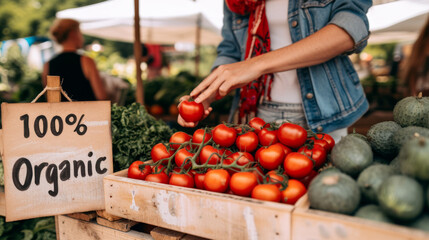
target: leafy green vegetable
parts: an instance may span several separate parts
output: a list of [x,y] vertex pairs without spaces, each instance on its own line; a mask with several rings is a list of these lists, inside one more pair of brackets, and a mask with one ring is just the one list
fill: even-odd
[[0,217],[0,240],[10,240],[14,239],[33,240],[56,240],[55,226],[55,222],[54,217],[49,217],[32,219],[20,221],[12,222],[5,222],[5,217]]
[[138,160],[146,161],[151,159],[150,154],[151,147],[160,142],[167,142],[174,131],[161,120],[158,120],[149,114],[143,106],[137,103],[133,103],[127,107],[114,104],[111,109],[112,129],[113,159],[114,157],[114,171],[122,170],[128,167],[133,161]]

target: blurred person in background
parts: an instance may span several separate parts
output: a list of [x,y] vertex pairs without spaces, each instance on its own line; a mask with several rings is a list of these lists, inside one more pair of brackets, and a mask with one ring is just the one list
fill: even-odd
[[[105,100],[109,98],[104,84],[94,61],[90,57],[79,54],[78,50],[82,48],[84,41],[82,33],[81,33],[78,21],[71,19],[56,19],[50,29],[50,34],[54,41],[61,45],[62,51],[48,62],[44,66],[42,79],[45,86],[46,84],[47,75],[60,76],[62,88],[73,101],[84,101]],[[63,96],[62,101],[66,101]]]
[[409,86],[410,94],[415,97],[419,92],[423,92],[423,96],[429,96],[429,16],[425,25],[422,29],[419,35],[412,48],[411,54],[406,61],[406,65],[404,73],[404,79],[408,82]]

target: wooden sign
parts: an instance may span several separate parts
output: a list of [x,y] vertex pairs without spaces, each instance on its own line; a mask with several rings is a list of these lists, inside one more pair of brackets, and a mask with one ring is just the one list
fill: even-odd
[[103,177],[113,172],[110,111],[110,101],[95,101],[92,102],[35,103],[2,104],[3,146],[2,152],[5,174],[6,220],[11,221],[76,212],[104,209]]

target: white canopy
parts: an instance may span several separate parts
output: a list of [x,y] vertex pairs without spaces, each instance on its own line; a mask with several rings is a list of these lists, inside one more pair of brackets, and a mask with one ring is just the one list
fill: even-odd
[[[142,42],[163,44],[181,42],[190,42],[195,43],[196,39],[196,35],[198,24],[201,28],[201,44],[211,44],[215,45],[219,43],[221,39],[220,32],[222,25],[222,14],[223,0],[199,0],[196,2],[188,0],[140,0],[140,29]],[[57,18],[72,18],[81,22],[81,29],[83,33],[92,36],[114,40],[132,42],[134,41],[134,0],[109,0],[109,1],[78,8],[64,10],[57,13]]]
[[429,17],[429,0],[400,0],[378,5],[371,7],[368,12],[368,17],[370,26],[370,30],[372,34],[369,40],[372,43],[391,41],[412,40],[416,38],[428,17]]

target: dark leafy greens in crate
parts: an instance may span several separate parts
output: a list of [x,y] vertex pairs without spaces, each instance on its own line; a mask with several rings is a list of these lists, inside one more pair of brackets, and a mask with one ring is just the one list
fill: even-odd
[[173,131],[164,121],[155,119],[154,117],[150,115],[142,105],[134,103],[126,107],[124,106],[113,105],[111,110],[112,128],[112,137],[114,166],[114,171],[125,169],[134,161],[139,159],[143,161],[150,160],[150,150],[156,143],[163,142],[167,142]]

